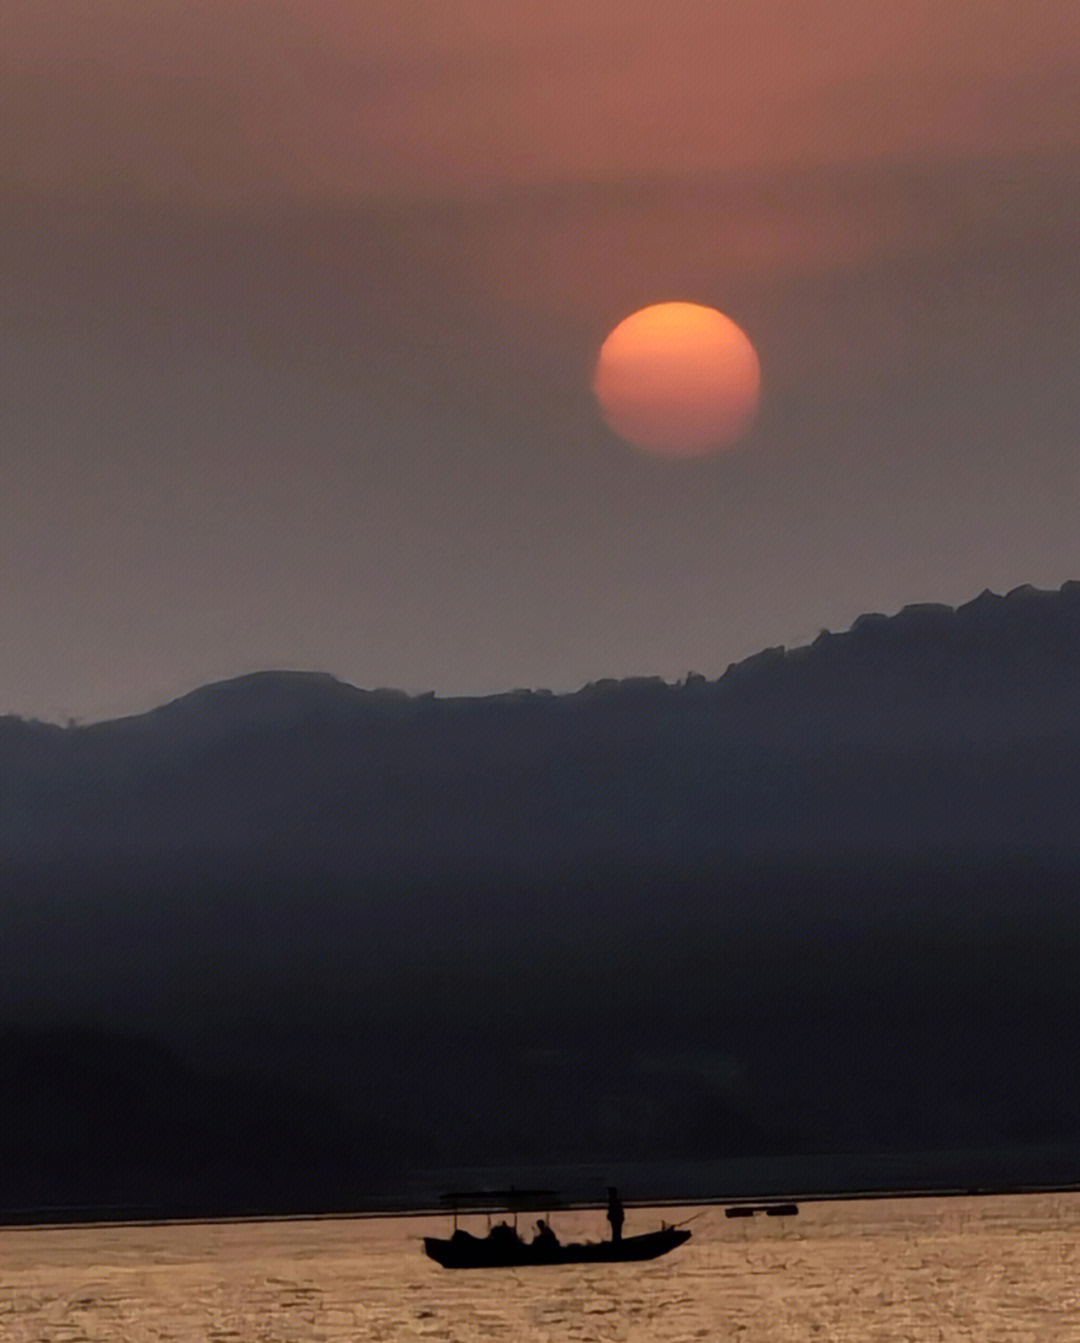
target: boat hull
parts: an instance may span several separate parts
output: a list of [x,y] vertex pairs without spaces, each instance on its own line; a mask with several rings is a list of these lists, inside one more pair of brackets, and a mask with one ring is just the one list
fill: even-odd
[[665,1228],[658,1231],[611,1241],[557,1244],[530,1242],[493,1243],[489,1238],[480,1238],[458,1230],[451,1239],[424,1237],[424,1248],[428,1256],[446,1268],[518,1267],[522,1266],[583,1263],[626,1262],[650,1260],[670,1252],[690,1239],[691,1231],[677,1228]]

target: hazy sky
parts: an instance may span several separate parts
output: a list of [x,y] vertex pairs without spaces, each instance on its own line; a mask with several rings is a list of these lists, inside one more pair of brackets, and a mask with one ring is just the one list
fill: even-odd
[[[4,0],[0,36],[0,264],[3,280],[0,416],[0,712],[93,718],[146,708],[206,681],[269,666],[327,670],[358,685],[477,694],[524,685],[568,690],[599,676],[708,674],[771,643],[799,643],[870,611],[1080,577],[1080,117],[1080,7],[1075,0],[668,0]],[[613,325],[637,307],[674,298],[718,306],[747,330],[762,357],[762,416],[739,449],[698,461],[657,461],[620,442],[602,423],[588,387],[598,347]]]

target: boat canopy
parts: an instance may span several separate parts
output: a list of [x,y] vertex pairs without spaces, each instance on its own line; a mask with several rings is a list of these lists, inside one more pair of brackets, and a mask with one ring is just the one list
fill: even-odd
[[513,1212],[548,1211],[555,1207],[560,1207],[562,1202],[558,1191],[538,1189],[517,1189],[512,1187],[502,1190],[454,1191],[440,1195],[440,1201],[453,1211],[463,1213],[502,1210]]

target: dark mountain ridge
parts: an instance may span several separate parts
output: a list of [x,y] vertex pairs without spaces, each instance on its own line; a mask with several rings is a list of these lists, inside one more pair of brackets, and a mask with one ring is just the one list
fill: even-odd
[[73,729],[0,719],[0,855],[214,852],[225,858],[281,853],[338,855],[361,871],[458,871],[468,867],[626,856],[659,861],[792,848],[964,847],[1003,843],[1075,850],[1076,740],[1080,733],[1080,582],[1051,593],[1022,587],[1001,598],[988,593],[961,607],[909,606],[894,617],[862,616],[846,634],[823,634],[806,648],[766,650],[710,682],[695,676],[676,686],[649,679],[599,682],[568,696],[526,691],[469,700],[358,690],[326,675],[268,672],[208,686],[147,714]]
[[1050,594],[1024,588],[957,608],[916,607],[732,666],[720,679],[602,681],[569,696],[532,692],[449,700],[354,689],[326,676],[271,672],[207,687],[148,714],[81,728],[0,719],[0,1174],[23,1203],[118,1199],[186,1210],[355,1206],[421,1167],[772,1158],[945,1147],[1013,1147],[1080,1141],[1080,1092],[1070,1051],[1080,1020],[1080,583]]
[[[468,709],[492,715],[588,706],[614,708],[632,701],[674,704],[675,697],[709,703],[726,719],[745,714],[755,706],[768,706],[767,721],[752,726],[764,729],[782,707],[785,726],[808,708],[824,709],[846,737],[866,729],[852,709],[851,690],[876,708],[896,708],[896,693],[906,711],[919,715],[925,730],[952,733],[955,718],[964,719],[979,707],[987,725],[1013,737],[1020,727],[1080,722],[1080,702],[1074,692],[1080,664],[1080,580],[1049,591],[1025,585],[1000,596],[988,590],[958,608],[928,603],[908,605],[892,616],[877,613],[860,616],[846,633],[823,631],[811,644],[791,649],[773,647],[732,665],[714,682],[695,674],[676,686],[654,677],[609,678],[568,694],[523,690],[463,699],[414,696],[391,689],[362,690],[320,672],[262,671],[203,686],[146,714],[70,727],[0,716],[4,732],[40,742],[74,738],[101,740],[148,733],[193,739],[310,724],[402,719]],[[876,740],[889,740],[885,722],[872,719],[869,728]]]

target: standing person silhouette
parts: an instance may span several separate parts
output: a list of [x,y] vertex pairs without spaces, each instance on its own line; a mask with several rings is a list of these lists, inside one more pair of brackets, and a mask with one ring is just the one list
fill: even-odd
[[624,1216],[623,1206],[616,1187],[608,1186],[607,1219],[610,1223],[613,1242],[621,1241]]

